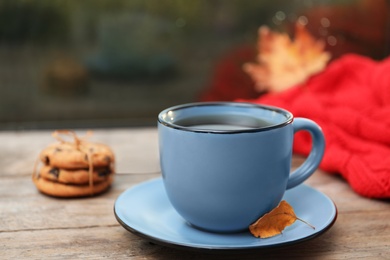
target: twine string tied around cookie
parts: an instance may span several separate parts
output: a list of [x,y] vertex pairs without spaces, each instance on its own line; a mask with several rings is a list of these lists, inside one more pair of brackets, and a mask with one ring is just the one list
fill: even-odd
[[[85,154],[87,159],[88,165],[89,182],[90,192],[92,196],[93,194],[93,159],[92,152],[84,146],[82,144],[86,143],[86,139],[90,137],[92,135],[92,131],[87,131],[86,135],[82,138],[79,138],[75,132],[71,130],[57,130],[52,133],[53,137],[62,143],[67,143],[71,145],[74,145],[76,149]],[[60,134],[65,135],[69,135],[73,137],[74,141],[72,144],[72,142],[68,142],[61,138]]]

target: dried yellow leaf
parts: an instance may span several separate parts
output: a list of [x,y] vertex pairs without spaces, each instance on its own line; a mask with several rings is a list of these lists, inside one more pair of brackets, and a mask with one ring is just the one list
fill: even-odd
[[272,32],[268,27],[264,26],[260,27],[258,39],[258,48],[257,63],[246,63],[243,68],[251,77],[255,83],[256,90],[260,92],[264,91],[275,92],[279,92],[306,81],[311,76],[321,71],[326,67],[327,63],[331,57],[329,53],[324,51],[325,47],[325,42],[321,40],[316,40],[307,30],[304,25],[297,23],[295,29],[295,38],[291,39],[287,33]]
[[256,237],[263,238],[268,238],[282,233],[283,230],[288,226],[292,225],[296,220],[300,220],[314,229],[314,227],[296,216],[293,209],[291,205],[284,200],[283,199],[278,206],[268,213],[264,215],[251,225],[249,227],[250,232]]

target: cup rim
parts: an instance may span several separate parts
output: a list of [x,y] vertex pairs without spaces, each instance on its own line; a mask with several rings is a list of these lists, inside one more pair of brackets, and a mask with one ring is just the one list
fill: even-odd
[[[284,109],[277,107],[267,105],[259,104],[244,102],[221,102],[196,102],[173,106],[163,110],[159,113],[158,118],[158,123],[170,128],[186,131],[192,132],[205,133],[230,134],[237,133],[243,133],[256,132],[267,131],[273,129],[282,127],[292,123],[294,118],[292,113]],[[198,107],[200,106],[230,106],[252,108],[256,108],[278,113],[279,114],[284,115],[285,119],[284,121],[270,125],[255,128],[235,130],[217,130],[201,129],[197,129],[187,126],[183,126],[169,122],[164,119],[164,115],[167,115],[170,111],[174,111],[183,109],[191,107]]]

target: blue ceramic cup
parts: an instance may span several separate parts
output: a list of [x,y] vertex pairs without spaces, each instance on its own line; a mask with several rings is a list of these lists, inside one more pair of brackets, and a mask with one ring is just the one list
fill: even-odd
[[[234,102],[203,102],[175,106],[162,111],[158,116],[158,124],[160,159],[163,181],[169,200],[178,213],[191,225],[204,230],[215,232],[236,232],[244,230],[261,216],[271,210],[279,204],[286,190],[295,187],[307,179],[317,168],[322,159],[325,147],[323,134],[319,126],[311,120],[300,118],[294,118],[290,112],[276,107]],[[293,141],[294,133],[301,130],[307,131],[311,134],[313,143],[311,152],[304,163],[290,174]]]

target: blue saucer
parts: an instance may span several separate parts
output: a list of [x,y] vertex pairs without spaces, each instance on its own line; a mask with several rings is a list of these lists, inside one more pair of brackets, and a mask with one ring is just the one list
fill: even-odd
[[195,228],[191,226],[174,210],[167,197],[161,178],[148,181],[137,185],[124,191],[117,199],[114,205],[114,213],[119,223],[127,230],[135,234],[145,238],[154,243],[172,247],[202,250],[240,250],[275,247],[288,245],[304,241],[315,237],[327,231],[335,222],[337,215],[337,210],[335,204],[324,194],[314,189],[303,184],[286,192],[284,198],[294,209],[297,216],[302,219],[315,226],[315,230],[298,220],[292,225],[286,228],[281,235],[265,239],[256,238],[248,232],[229,234],[222,234],[206,232]]

